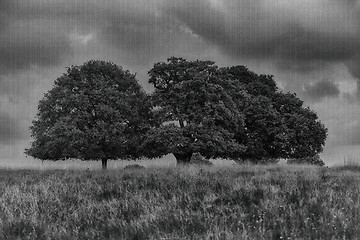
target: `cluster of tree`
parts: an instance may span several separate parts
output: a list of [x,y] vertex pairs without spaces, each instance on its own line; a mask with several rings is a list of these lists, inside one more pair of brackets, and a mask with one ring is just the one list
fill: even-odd
[[56,160],[74,158],[85,160],[101,160],[104,169],[108,159],[136,159],[142,157],[155,158],[172,153],[180,164],[189,162],[193,153],[199,153],[206,158],[227,158],[239,161],[270,162],[280,158],[291,159],[308,159],[316,158],[323,148],[328,131],[319,120],[315,112],[303,106],[303,102],[295,94],[279,92],[272,75],[259,75],[250,71],[245,66],[219,67],[210,61],[190,61],[180,58],[172,57],[166,62],[155,63],[149,74],[149,82],[156,89],[150,94],[146,94],[138,83],[134,75],[110,62],[98,61],[89,61],[80,66],[73,66],[62,76],[56,80],[53,89],[49,91],[39,103],[38,112],[30,131],[34,140],[26,153],[38,159]]

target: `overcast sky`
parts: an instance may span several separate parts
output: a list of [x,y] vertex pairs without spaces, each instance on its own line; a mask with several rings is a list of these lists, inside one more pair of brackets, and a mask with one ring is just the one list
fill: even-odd
[[305,105],[316,111],[319,117],[328,129],[328,137],[322,158],[329,165],[343,162],[344,158],[351,158],[360,161],[360,0],[194,0],[110,0],[106,1],[86,0],[0,0],[0,164],[27,164],[31,161],[23,155],[24,148],[29,146],[31,139],[28,129],[37,110],[37,103],[52,86],[55,79],[65,72],[65,68],[75,64],[79,65],[90,59],[111,61],[137,74],[137,78],[148,92],[152,90],[148,82],[147,73],[155,62],[164,61],[171,56],[178,56],[193,60],[198,59],[215,61],[218,66],[243,65],[258,73],[272,74],[282,91],[294,92],[305,101]]

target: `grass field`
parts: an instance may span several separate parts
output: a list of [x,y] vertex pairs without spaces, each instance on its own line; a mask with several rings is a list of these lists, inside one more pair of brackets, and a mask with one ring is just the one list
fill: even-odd
[[239,166],[205,168],[193,167],[171,168],[156,168],[132,171],[117,170],[103,171],[69,170],[0,170],[0,239],[229,239],[360,239],[360,168],[342,167],[328,169],[324,168],[297,166],[259,166],[237,165]]

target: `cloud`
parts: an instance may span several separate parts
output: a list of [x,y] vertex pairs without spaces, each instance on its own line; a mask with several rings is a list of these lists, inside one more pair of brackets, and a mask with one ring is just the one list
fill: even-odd
[[[270,0],[258,1],[246,0],[242,1],[230,0],[216,0],[211,1],[203,0],[192,1],[188,0],[181,0],[175,2],[166,2],[163,9],[167,14],[199,36],[220,49],[223,53],[236,59],[247,61],[251,60],[266,61],[274,66],[280,72],[286,71],[303,73],[321,70],[335,64],[345,64],[353,74],[360,81],[359,75],[360,57],[360,5],[358,1],[314,0],[274,1]],[[303,83],[309,83],[314,79],[303,79]]]
[[52,66],[57,65],[71,55],[72,51],[66,31],[63,27],[62,23],[54,21],[50,18],[44,18],[35,11],[30,14],[29,9],[25,9],[19,1],[7,1],[2,2],[0,13],[0,18],[2,23],[0,26],[0,60],[1,64],[0,69],[0,74],[7,74],[28,69],[32,66]]
[[[239,59],[265,61],[270,61],[283,71],[311,71],[325,67],[330,63],[348,61],[347,66],[358,65],[359,59],[354,57],[360,53],[360,7],[358,1],[315,0],[274,1],[270,0],[258,1],[246,0],[242,1],[228,0],[190,0],[168,1],[161,0],[145,1],[108,1],[104,4],[94,0],[80,0],[71,5],[68,0],[52,1],[35,0],[31,1],[7,1],[3,2],[6,19],[25,22],[40,23],[36,28],[44,30],[39,34],[46,37],[38,39],[32,34],[24,32],[26,39],[12,45],[14,51],[8,50],[8,57],[15,51],[26,53],[25,49],[31,49],[28,59],[9,59],[7,67],[18,65],[27,66],[27,62],[57,64],[67,54],[72,53],[65,36],[72,31],[80,31],[80,35],[94,34],[104,45],[109,44],[131,64],[147,65],[154,60],[185,52],[189,44],[184,43],[198,37],[222,50],[223,54]],[[33,45],[27,46],[30,42],[45,46],[46,51],[54,54],[47,57],[40,54],[40,59],[31,58],[31,53],[41,49]],[[43,22],[57,26],[57,35],[45,28]],[[8,39],[19,39],[20,34],[10,35]]]
[[22,139],[24,136],[21,125],[16,118],[14,118],[10,115],[5,112],[0,112],[0,144],[10,144],[14,143],[14,141]]
[[[100,44],[94,49],[89,49],[89,54],[94,53],[97,57],[99,52],[104,52],[111,48],[112,54],[123,63],[134,66],[150,67],[156,61],[163,60],[172,55],[179,55],[194,54],[194,48],[199,52],[204,48],[199,45],[200,40],[176,21],[164,14],[162,7],[164,0],[155,0],[149,1],[145,0],[133,1],[129,0],[119,1],[110,0],[103,3],[93,0],[80,0],[75,3],[68,0],[46,1],[41,0],[25,1],[14,0],[12,4],[6,4],[6,18],[10,23],[12,30],[19,21],[20,24],[29,23],[19,34],[9,34],[8,39],[21,39],[20,36],[26,38],[21,41],[14,42],[8,51],[6,56],[14,56],[7,60],[6,69],[19,65],[28,67],[28,63],[37,64],[57,64],[64,61],[65,57],[70,55],[77,50],[71,49],[70,39],[76,35],[83,36],[91,36]],[[37,48],[38,44],[44,46],[46,52],[53,53],[48,56],[44,56],[39,51],[40,58],[31,58],[32,53],[42,49]],[[33,49],[29,54],[28,60],[17,58],[11,53]],[[34,34],[39,35],[37,39]]]
[[321,101],[323,98],[328,97],[338,97],[340,93],[340,91],[338,87],[335,83],[325,80],[321,81],[319,81],[314,84],[306,84],[304,87],[304,94],[312,100],[316,102]]
[[346,64],[350,72],[357,80],[357,91],[355,94],[347,96],[349,97],[350,102],[360,102],[360,50],[357,55],[352,59],[346,62]]
[[28,69],[32,66],[52,66],[57,65],[63,61],[67,56],[71,55],[72,51],[66,36],[57,33],[53,31],[45,31],[29,26],[13,26],[13,28],[3,32],[0,38],[1,45],[0,46],[1,73],[5,74],[20,70]]
[[207,1],[196,1],[184,0],[182,1],[170,2],[166,2],[162,9],[170,18],[174,18],[179,21],[178,25],[179,24],[187,26],[191,31],[207,40],[212,43],[216,43],[220,45],[225,44],[229,42],[228,36],[226,33],[226,26],[225,17],[223,13],[218,9],[212,7],[211,2]]
[[91,27],[95,31],[100,42],[108,47],[112,48],[121,58],[122,62],[135,68],[141,66],[147,72],[153,63],[157,61],[164,60],[171,56],[188,56],[196,53],[198,57],[202,52],[204,48],[202,39],[192,33],[189,29],[168,16],[164,13],[162,8],[163,0],[155,0],[151,1],[122,1],[115,5],[109,4],[105,7],[97,7],[97,15],[102,20],[92,25],[91,21],[84,22],[85,26],[90,22],[91,26],[88,25],[87,28]]
[[351,3],[338,4],[331,0],[328,7],[324,1],[305,1],[293,1],[289,2],[279,1],[275,3],[271,0],[259,1],[218,1],[222,8],[213,8],[210,1],[203,0],[191,1],[177,1],[177,4],[169,3],[166,10],[197,34],[219,46],[228,53],[240,56],[253,57],[274,57],[302,61],[309,60],[313,61],[320,60],[330,61],[348,58],[354,54],[355,47],[359,43],[360,25],[359,18],[355,15],[360,13],[360,9],[347,12],[351,8]]

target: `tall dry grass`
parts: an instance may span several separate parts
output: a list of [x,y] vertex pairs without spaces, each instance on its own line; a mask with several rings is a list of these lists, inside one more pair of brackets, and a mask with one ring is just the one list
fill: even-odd
[[100,171],[58,170],[39,171],[35,170],[0,170],[0,239],[360,239],[360,173],[335,169],[301,166],[261,166],[239,165],[239,166],[207,168],[192,167],[174,168],[157,168],[133,171],[116,170],[105,172]]

